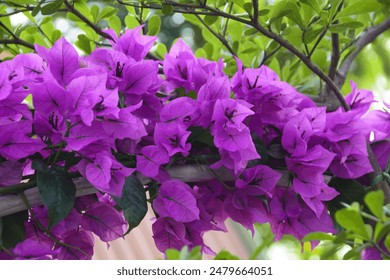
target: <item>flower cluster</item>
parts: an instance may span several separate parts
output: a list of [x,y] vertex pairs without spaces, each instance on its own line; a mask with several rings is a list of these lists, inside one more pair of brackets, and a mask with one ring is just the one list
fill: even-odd
[[[201,246],[204,253],[213,253],[203,241],[203,235],[210,230],[226,231],[225,222],[229,217],[253,232],[253,224],[269,222],[277,240],[287,233],[300,238],[313,231],[335,232],[326,204],[339,193],[327,184],[323,174],[328,173],[341,178],[359,178],[372,171],[367,152],[366,141],[374,130],[375,138],[374,151],[382,166],[390,154],[389,141],[383,141],[390,136],[389,113],[380,111],[367,112],[374,99],[371,92],[356,89],[354,83],[352,92],[346,99],[353,110],[345,112],[341,109],[330,113],[287,83],[279,80],[275,72],[265,66],[255,69],[243,69],[242,63],[237,59],[238,72],[230,79],[223,71],[223,61],[214,62],[195,57],[188,45],[179,39],[161,62],[144,59],[157,37],[139,35],[140,28],[126,31],[120,38],[110,29],[112,49],[98,48],[86,57],[80,57],[74,48],[63,38],[59,39],[50,50],[36,45],[36,54],[20,55],[11,60],[0,64],[0,187],[21,183],[23,175],[32,175],[31,163],[36,157],[50,165],[65,166],[82,176],[99,191],[97,196],[78,198],[70,215],[48,231],[47,209],[42,206],[34,206],[26,223],[26,239],[11,250],[14,258],[91,258],[93,251],[92,232],[107,242],[123,236],[127,229],[126,221],[110,196],[121,197],[125,178],[136,172],[152,179],[153,184],[158,184],[157,193],[150,197],[156,217],[152,227],[156,247],[163,252],[169,248]],[[188,164],[208,165],[212,172],[223,171],[228,177],[186,182],[170,177],[169,168]],[[57,156],[63,153],[77,158],[76,163],[68,165],[67,158]],[[29,94],[32,98],[31,108],[24,102]],[[266,158],[260,155],[260,150],[265,150]]]

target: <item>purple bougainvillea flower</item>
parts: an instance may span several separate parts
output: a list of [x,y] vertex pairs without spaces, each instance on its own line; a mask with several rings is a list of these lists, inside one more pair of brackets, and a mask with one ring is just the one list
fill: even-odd
[[127,231],[128,225],[124,218],[123,214],[122,214],[115,209],[113,207],[103,203],[96,203],[88,208],[82,215],[82,219],[81,224],[83,228],[96,234],[103,242],[107,242],[115,240],[124,236],[124,233]]
[[6,161],[1,163],[0,164],[0,187],[10,186],[18,184],[21,182],[23,173],[23,164],[17,161]]
[[156,212],[162,217],[169,217],[173,219],[178,222],[191,222],[195,220],[199,219],[199,208],[198,210],[196,199],[191,188],[186,184],[178,180],[168,180],[161,185],[159,189],[159,193],[157,197],[153,202],[153,207]]
[[9,160],[18,160],[27,157],[36,153],[42,150],[46,146],[38,139],[34,139],[29,136],[31,132],[31,123],[28,121],[18,121],[20,122],[11,123],[6,125],[0,126],[1,131],[0,144],[0,155]]
[[66,39],[62,37],[55,42],[52,48],[48,50],[41,46],[35,44],[35,49],[39,56],[41,56],[46,62],[50,71],[50,73],[53,77],[60,85],[65,86],[71,81],[71,77],[74,72],[80,68],[79,61],[79,57],[76,51],[72,45],[65,40]]
[[186,130],[184,126],[177,122],[169,122],[167,123],[157,123],[155,127],[154,136],[154,140],[157,146],[164,148],[167,152],[170,157],[177,153],[181,153],[182,155],[187,156],[192,145],[186,142],[190,134],[190,132]]
[[62,236],[62,242],[73,247],[62,246],[59,250],[58,259],[63,260],[89,260],[93,257],[93,252],[94,240],[91,232],[86,231],[82,229],[72,230],[68,232]]
[[67,88],[67,94],[73,110],[72,115],[76,116],[76,115],[80,116],[82,121],[89,126],[91,125],[96,116],[102,116],[109,115],[113,117],[119,117],[119,108],[117,108],[119,99],[117,90],[110,90],[106,89],[106,75],[89,75],[87,76],[81,76],[73,79]]
[[156,84],[159,84],[158,75],[158,63],[154,61],[141,61],[131,64],[125,64],[122,70],[122,74],[123,80],[119,85],[119,90],[126,95],[130,94],[135,95],[142,95],[148,92],[153,94],[156,89]]
[[15,248],[11,251],[15,255],[15,259],[23,260],[24,259],[46,260],[52,259],[53,252],[52,248],[53,244],[50,242],[46,242],[34,239],[25,239],[25,240],[17,244]]
[[217,169],[223,166],[229,169],[234,171],[235,175],[241,173],[246,167],[248,162],[251,160],[259,159],[260,157],[256,150],[256,149],[252,141],[249,146],[244,149],[240,149],[234,152],[230,152],[223,149],[219,149],[219,153],[221,157],[220,161],[219,161],[209,166],[212,168]]
[[281,177],[281,174],[275,171],[269,167],[264,165],[258,165],[253,167],[245,169],[241,176],[236,181],[236,187],[240,189],[245,189],[248,194],[255,195],[265,195],[272,198],[272,192]]
[[103,153],[98,153],[93,160],[89,159],[85,159],[81,160],[77,166],[80,172],[93,186],[102,191],[118,197],[121,196],[125,178],[133,173],[134,169],[129,168],[125,167],[119,163],[110,155]]
[[367,90],[361,90],[357,89],[357,87],[356,83],[351,80],[350,84],[352,88],[352,92],[348,95],[347,95],[345,99],[349,106],[350,106],[351,110],[355,112],[360,116],[366,113],[374,101],[374,97],[372,92]]
[[57,112],[65,116],[68,112],[70,103],[69,96],[65,90],[54,80],[48,80],[43,83],[35,84],[30,88],[33,98],[34,108],[38,111],[45,114],[49,115],[53,113],[53,112]]
[[[71,151],[80,151],[87,148],[88,146],[99,143],[107,145],[109,149],[110,147],[115,148],[114,139],[110,138],[102,127],[100,122],[94,121],[91,126],[87,126],[82,123],[78,124],[71,128],[69,132],[69,136],[65,138],[67,143],[66,150]],[[88,156],[94,156],[91,154]]]
[[312,128],[310,122],[304,114],[299,114],[294,118],[287,122],[283,130],[282,141],[282,145],[285,150],[289,152],[293,156],[302,156],[306,153],[307,149],[307,142],[309,138],[312,134]]
[[105,132],[110,136],[115,139],[120,139],[129,138],[133,140],[139,140],[143,137],[147,135],[144,124],[141,119],[133,115],[134,108],[129,107],[120,110],[118,119],[112,118],[106,118],[102,125]]
[[325,128],[326,120],[326,108],[324,107],[314,107],[310,108],[306,108],[301,111],[301,112],[305,114],[306,117],[309,121],[311,125],[313,133],[322,133]]
[[254,112],[248,108],[249,104],[232,99],[218,99],[215,104],[212,119],[216,124],[224,124],[228,127],[240,128],[240,126],[247,117],[254,114]]
[[212,76],[208,80],[199,90],[198,97],[196,101],[196,107],[198,118],[196,121],[196,124],[202,126],[203,128],[207,128],[210,126],[212,118],[214,107],[217,100],[225,99],[229,98],[230,90],[229,79],[225,76],[219,78]]
[[170,159],[166,151],[158,146],[147,146],[141,149],[141,155],[137,155],[137,171],[143,174],[152,178],[156,177],[160,171],[161,165],[168,163]]
[[316,215],[309,207],[304,204],[300,203],[298,199],[292,190],[279,188],[275,193],[269,203],[270,212],[269,221],[276,240],[281,239],[283,235],[290,234],[301,240],[307,233],[319,231],[331,233],[335,232],[332,221],[326,209],[319,215]]
[[286,157],[285,159],[288,169],[294,173],[298,178],[307,179],[315,178],[322,175],[328,168],[333,159],[336,155],[319,145],[317,145],[307,150],[307,153],[301,156],[291,157]]
[[182,124],[187,127],[191,124],[195,108],[195,100],[188,97],[180,97],[171,101],[164,106],[160,114],[160,121],[169,123],[170,122],[178,122]]
[[137,61],[139,61],[145,58],[147,54],[153,46],[154,42],[157,40],[157,36],[151,36],[141,35],[140,33],[142,29],[143,25],[142,25],[132,29],[126,30],[118,39],[114,30],[111,29],[103,31],[110,35],[114,39],[110,41],[113,46],[114,50],[122,52]]
[[233,192],[229,193],[224,202],[224,209],[230,218],[239,223],[246,228],[252,232],[252,235],[254,235],[254,229],[253,225],[256,223],[263,223],[268,222],[267,208],[265,203],[259,197],[248,195],[247,191],[250,189],[237,189]]
[[330,166],[330,171],[335,175],[341,178],[351,179],[360,177],[364,175],[373,171],[372,167],[368,158],[366,155],[358,154],[350,154],[345,157],[336,156],[334,160]]
[[177,222],[170,218],[158,218],[152,225],[153,236],[156,246],[161,252],[165,252],[166,250],[171,248],[179,250],[186,245],[190,245],[188,244],[191,243],[185,240],[186,231],[186,227],[183,223]]

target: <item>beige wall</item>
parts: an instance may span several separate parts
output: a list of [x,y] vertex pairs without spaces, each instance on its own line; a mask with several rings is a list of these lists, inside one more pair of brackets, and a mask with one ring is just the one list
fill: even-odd
[[[131,231],[125,238],[111,242],[108,249],[107,244],[102,242],[96,237],[95,252],[93,259],[98,260],[137,260],[162,259],[163,255],[156,249],[152,236],[151,221],[153,217],[149,212],[148,214],[138,227]],[[247,259],[249,255],[244,246],[244,244],[232,223],[227,221],[228,233],[218,232],[210,232],[205,235],[205,243],[216,252],[226,249],[233,254],[239,256],[240,258]],[[212,256],[205,256],[206,260],[212,258]]]

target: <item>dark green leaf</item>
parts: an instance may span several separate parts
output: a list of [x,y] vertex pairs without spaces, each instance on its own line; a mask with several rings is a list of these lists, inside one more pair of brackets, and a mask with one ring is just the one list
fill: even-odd
[[152,35],[153,36],[158,34],[160,30],[161,26],[161,20],[159,16],[154,15],[154,16],[151,17],[148,22],[148,35]]
[[49,229],[64,219],[70,212],[74,205],[76,193],[76,187],[68,172],[64,167],[58,166],[53,166],[50,168],[40,168],[41,170],[37,169],[37,185],[43,201],[48,209],[49,221]]
[[252,3],[248,3],[250,2],[246,3],[243,5],[244,10],[250,15],[251,15],[253,10],[253,6]]
[[332,33],[342,33],[344,32],[348,29],[355,29],[360,28],[364,26],[365,25],[360,22],[354,21],[353,22],[349,22],[331,25],[329,29]]
[[218,17],[217,16],[207,15],[204,18],[204,20],[207,25],[211,25],[217,21],[218,19]]
[[2,245],[6,248],[12,248],[18,243],[25,239],[25,222],[28,218],[28,212],[26,211],[21,212],[6,216],[2,218],[2,225],[3,229],[1,235],[1,239]]
[[351,4],[340,11],[335,18],[336,19],[353,15],[364,14],[380,10],[381,6],[377,1],[373,0],[368,1],[366,0],[358,0],[360,1],[355,1]]
[[256,33],[258,32],[257,29],[253,28],[248,28],[250,29],[245,30],[244,35],[247,36],[258,34]]
[[315,240],[319,241],[326,240],[334,240],[335,238],[335,237],[329,234],[322,232],[313,232],[308,234],[301,240],[304,242],[312,241]]
[[384,214],[383,212],[384,198],[384,194],[382,190],[377,190],[379,191],[372,191],[367,194],[364,199],[365,202],[372,214],[373,214],[380,219],[383,219]]
[[258,13],[259,16],[264,16],[268,14],[269,14],[270,10],[268,9],[261,9],[263,10],[259,10]]
[[217,254],[214,258],[214,260],[239,260],[240,258],[236,256],[225,250],[223,250]]
[[142,184],[136,175],[132,175],[126,178],[122,193],[122,198],[113,197],[116,203],[123,209],[126,220],[129,225],[129,229],[127,233],[133,229],[138,226],[145,216],[148,209],[147,204],[146,193],[144,188]]
[[42,15],[49,15],[54,13],[58,11],[62,5],[63,3],[63,1],[57,1],[48,4],[42,7],[41,10]]
[[351,232],[356,234],[365,240],[369,240],[370,239],[370,235],[365,225],[361,215],[356,211],[353,209],[347,208],[337,211],[335,217],[336,217],[336,221],[343,227]]
[[164,15],[168,15],[172,14],[172,13],[174,9],[172,5],[163,5],[162,8],[162,12]]
[[352,204],[354,202],[358,202],[362,205],[364,203],[363,199],[366,193],[365,187],[354,180],[350,180],[337,178],[333,178],[329,183],[329,185],[337,190],[340,194],[334,199],[328,203],[328,208],[333,215],[338,209],[343,209],[342,203]]

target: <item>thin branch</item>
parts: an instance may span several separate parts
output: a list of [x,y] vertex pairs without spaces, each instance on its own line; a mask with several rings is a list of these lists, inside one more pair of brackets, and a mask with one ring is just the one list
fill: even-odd
[[35,49],[33,44],[30,43],[21,39],[10,30],[5,24],[0,21],[0,26],[7,31],[7,33],[14,39],[4,39],[0,40],[0,43],[3,44],[12,44],[21,45],[34,50]]
[[13,38],[15,39],[2,39],[0,40],[0,44],[8,45],[9,44],[21,45],[25,47],[29,48],[33,50],[35,50],[34,46],[32,44],[18,38]]
[[260,67],[262,65],[271,57],[281,49],[281,48],[280,44],[278,47],[273,50],[269,53],[267,54],[266,52],[259,66]]
[[329,28],[325,27],[324,28],[321,33],[314,45],[312,49],[308,54],[308,58],[311,58],[312,55],[325,35],[328,29]]
[[197,18],[206,28],[209,31],[223,44],[232,55],[236,57],[237,55],[233,49],[229,44],[226,39],[216,32],[209,26],[205,23],[203,19],[198,15],[195,15]]
[[335,83],[338,87],[342,87],[346,79],[348,73],[351,67],[353,62],[358,55],[367,45],[371,43],[381,34],[390,28],[390,16],[385,21],[378,25],[374,26],[370,28],[362,35],[359,38],[354,45],[355,49],[343,62],[338,71],[338,73],[335,78]]
[[28,11],[30,10],[26,9],[24,10],[16,10],[12,12],[5,14],[0,14],[0,18],[3,17],[9,17],[13,15]]
[[328,75],[331,79],[334,79],[336,74],[337,68],[340,58],[340,53],[339,34],[337,33],[333,33],[331,34],[332,44],[332,49],[331,60],[329,68]]
[[113,38],[108,34],[102,31],[99,27],[94,24],[87,18],[76,9],[75,10],[74,6],[69,3],[68,0],[64,0],[64,3],[67,8],[68,11],[72,13],[80,19],[96,32],[96,33],[105,38],[111,40],[113,40]]
[[[226,21],[222,34],[223,37],[226,38],[226,34],[228,27],[229,19],[226,19]],[[231,13],[233,8],[234,3],[232,1],[230,4],[229,13]]]
[[258,23],[258,19],[259,5],[258,0],[253,0],[252,2],[254,14],[253,15],[253,21],[254,25],[257,25]]

